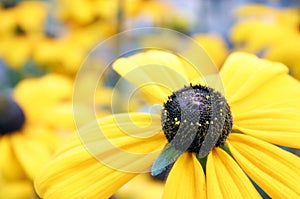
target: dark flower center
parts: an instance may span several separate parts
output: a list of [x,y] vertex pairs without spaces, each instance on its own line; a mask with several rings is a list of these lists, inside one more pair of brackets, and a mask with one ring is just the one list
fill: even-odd
[[0,5],[4,8],[7,9],[15,7],[17,5],[17,1],[15,0],[3,0]]
[[16,102],[15,102],[10,98],[6,96],[2,95],[0,95],[0,136],[3,135],[15,132],[16,131],[21,129],[25,121],[25,116],[22,110]]
[[198,85],[191,85],[173,93],[164,105],[162,112],[162,128],[169,143],[173,145],[177,150],[194,152],[198,153],[205,139],[208,137],[209,140],[216,140],[216,142],[205,142],[206,146],[204,147],[211,149],[214,147],[223,145],[232,128],[232,117],[229,105],[224,97],[217,91],[209,87]]

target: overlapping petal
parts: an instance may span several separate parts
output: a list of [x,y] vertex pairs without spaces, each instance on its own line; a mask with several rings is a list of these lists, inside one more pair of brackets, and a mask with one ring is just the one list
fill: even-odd
[[[38,193],[45,198],[105,198],[109,197],[124,184],[135,176],[141,171],[149,169],[154,160],[162,149],[165,143],[163,134],[157,132],[154,135],[153,129],[160,130],[155,128],[160,122],[158,117],[147,114],[139,113],[133,113],[129,115],[124,114],[111,116],[100,119],[97,125],[92,124],[80,130],[80,137],[74,137],[57,153],[52,161],[48,164],[37,178],[35,183]],[[134,131],[137,127],[140,131]]]
[[208,198],[229,198],[227,199],[236,198],[261,198],[261,197],[252,184],[249,179],[235,161],[225,152],[219,148],[215,148],[208,156],[206,170],[207,190]]
[[188,84],[188,81],[186,72],[184,69],[183,62],[175,55],[164,51],[152,50],[132,56],[128,58],[121,58],[116,61],[113,65],[113,69],[117,71],[121,76],[148,94],[155,98],[160,102],[164,102],[164,101],[171,93],[171,92],[179,89]]
[[229,136],[228,144],[231,152],[233,156],[241,167],[267,194],[273,198],[300,198],[300,189],[299,185],[300,173],[300,159],[295,155],[266,142],[252,137],[247,135],[239,134],[234,133]]
[[239,119],[235,121],[235,128],[239,130],[244,133],[268,142],[279,145],[284,146],[295,148],[300,148],[300,128],[299,124],[300,120],[300,110],[287,109],[281,108],[283,109],[277,108],[279,109],[274,109],[248,112],[240,115]]
[[[230,55],[225,62],[220,72],[224,84],[225,90],[226,98],[230,104],[234,104],[241,100],[245,101],[245,98],[252,94],[256,94],[257,89],[263,85],[268,82],[273,82],[274,79],[282,74],[287,74],[288,70],[287,67],[282,64],[265,60],[260,59],[253,55],[245,53],[239,52]],[[270,91],[268,94],[272,94]]]
[[176,199],[191,198],[195,199],[206,198],[206,185],[204,173],[202,168],[200,164],[195,155],[187,152],[181,155],[175,163],[172,168],[167,179],[165,190],[163,196],[164,199]]
[[230,56],[221,71],[222,78],[225,86],[226,95],[234,117],[234,124],[236,128],[243,132],[272,143],[295,148],[299,147],[300,140],[300,129],[299,125],[300,119],[300,106],[299,102],[300,98],[299,82],[294,79],[287,74],[287,68],[282,64],[259,59],[253,55],[249,55],[244,53],[237,53]]

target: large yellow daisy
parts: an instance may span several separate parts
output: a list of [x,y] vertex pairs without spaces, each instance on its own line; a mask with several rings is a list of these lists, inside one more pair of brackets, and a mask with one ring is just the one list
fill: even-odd
[[15,198],[22,199],[27,199],[32,198],[35,194],[32,182],[36,174],[47,161],[55,150],[62,142],[74,129],[71,98],[72,94],[72,81],[66,77],[54,74],[49,74],[40,78],[31,78],[25,79],[18,83],[14,89],[11,97],[4,95],[0,95],[0,151],[1,155],[0,160],[0,198],[7,199]]
[[[179,57],[170,53],[159,51],[149,51],[126,58],[121,58],[114,63],[113,68],[122,76],[152,97],[151,102],[155,100],[163,106],[161,114],[150,113],[141,113],[117,114],[99,119],[97,125],[90,124],[80,130],[82,138],[75,136],[61,148],[37,177],[35,183],[36,190],[42,198],[108,198],[116,192],[120,187],[140,173],[150,171],[154,175],[158,174],[174,162],[173,166],[169,173],[162,198],[261,198],[249,178],[250,178],[272,198],[300,198],[300,189],[298,185],[300,174],[300,159],[295,155],[277,146],[300,148],[300,107],[299,103],[300,95],[300,83],[289,76],[287,67],[280,63],[267,61],[245,53],[233,53],[226,60],[220,72],[225,92],[224,96],[212,88],[207,87],[199,77],[191,79],[186,66]],[[143,84],[151,80],[155,82],[160,79],[164,80],[165,85]],[[180,77],[167,70],[171,68],[180,73]],[[85,135],[84,144],[80,141]],[[154,71],[152,65],[158,66]]]

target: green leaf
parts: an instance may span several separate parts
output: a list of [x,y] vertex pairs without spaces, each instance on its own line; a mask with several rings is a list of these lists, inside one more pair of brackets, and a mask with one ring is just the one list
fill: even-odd
[[158,175],[164,171],[168,165],[169,165],[176,161],[179,156],[184,152],[179,150],[178,150],[173,146],[170,144],[168,144],[163,150],[152,166],[151,171],[151,175],[154,176]]

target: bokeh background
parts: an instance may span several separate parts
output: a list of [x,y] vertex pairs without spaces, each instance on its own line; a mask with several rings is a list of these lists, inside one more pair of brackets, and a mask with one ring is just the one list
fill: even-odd
[[[77,72],[91,50],[103,41],[120,32],[135,28],[149,27],[150,26],[167,28],[181,32],[191,37],[207,51],[219,69],[228,54],[234,51],[244,51],[253,53],[260,57],[284,63],[289,67],[291,75],[300,81],[300,0],[294,0],[209,0],[189,0],[185,1],[175,0],[47,0],[42,1],[0,0],[0,199],[7,199],[11,198],[20,199],[37,198],[33,188],[33,180],[37,172],[49,159],[55,151],[75,130],[72,109],[72,97],[73,87]],[[113,198],[158,198],[162,190],[163,180],[155,180],[145,175],[121,189]],[[96,115],[100,117],[109,113],[112,90],[110,86],[115,79],[109,73],[104,83],[100,82],[95,95]],[[143,102],[136,100],[130,103],[129,110],[143,109]],[[102,60],[95,58],[89,62],[96,67],[104,67]],[[147,195],[140,191],[146,187],[152,190]],[[112,48],[117,49],[123,43],[117,43]],[[128,108],[120,105],[119,110]],[[123,95],[122,91],[114,95]],[[83,105],[81,110],[88,108]]]

